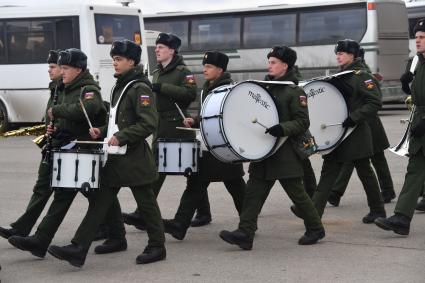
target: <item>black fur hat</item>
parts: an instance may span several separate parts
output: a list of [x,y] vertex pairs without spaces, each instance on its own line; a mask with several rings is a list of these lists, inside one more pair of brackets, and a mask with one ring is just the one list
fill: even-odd
[[349,39],[345,39],[343,40],[339,40],[336,45],[334,50],[335,54],[338,52],[344,52],[348,53],[353,54],[355,58],[359,57],[360,47],[359,43],[353,40]]
[[84,70],[87,68],[87,56],[79,49],[74,48],[70,48],[59,52],[59,57],[57,63],[60,65],[67,65]]
[[202,63],[203,65],[208,64],[210,64],[223,69],[223,71],[226,71],[229,60],[229,58],[226,54],[216,51],[207,51],[204,55]]
[[50,50],[47,58],[47,63],[50,64],[57,64],[59,56],[59,54],[60,50]]
[[288,68],[292,68],[294,65],[297,59],[297,55],[296,51],[286,46],[274,46],[269,52],[267,55],[267,58],[273,57],[277,58],[288,65]]
[[173,49],[177,52],[179,49],[181,45],[181,41],[180,38],[173,34],[169,33],[160,33],[157,38],[155,43],[158,44],[163,44],[167,46],[172,49]]
[[419,31],[424,32],[425,32],[425,18],[421,18],[423,19],[418,20],[415,26],[414,27],[413,32],[415,33]]
[[112,57],[117,55],[120,56],[124,57],[128,59],[134,60],[135,64],[136,65],[140,63],[142,50],[141,51],[141,47],[137,44],[131,41],[127,40],[123,40],[119,41],[114,41],[112,44],[110,52],[110,56]]

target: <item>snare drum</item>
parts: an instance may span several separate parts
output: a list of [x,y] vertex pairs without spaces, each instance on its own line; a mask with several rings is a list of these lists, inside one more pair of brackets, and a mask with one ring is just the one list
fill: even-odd
[[349,128],[348,130],[342,126],[342,122],[349,116],[349,112],[347,104],[343,95],[334,85],[329,82],[319,80],[308,82],[303,86],[303,88],[308,97],[308,105],[310,125],[309,129],[317,145],[317,151],[323,154],[329,153],[338,146],[343,139],[349,135],[354,128]]
[[198,167],[200,152],[200,142],[196,139],[180,139],[160,138],[157,140],[156,159],[158,167],[158,171],[170,175],[183,175],[188,176],[195,172],[198,172]]
[[[265,128],[259,124],[260,123],[266,127],[270,127],[279,123],[279,119],[278,112],[272,97],[265,88],[259,84],[252,82],[242,82],[235,85],[225,85],[217,88],[210,92],[205,99],[201,109],[201,124],[200,128],[203,140],[211,153],[220,161],[229,163],[255,161],[260,161],[273,154],[286,139],[287,137],[279,139],[269,134],[265,134]],[[252,123],[256,119],[259,123]]]
[[100,168],[103,155],[103,151],[99,150],[79,150],[71,149],[69,150],[52,150],[53,154],[52,167],[51,188],[55,189],[75,191],[81,191],[85,192],[96,189],[99,189],[99,168]]

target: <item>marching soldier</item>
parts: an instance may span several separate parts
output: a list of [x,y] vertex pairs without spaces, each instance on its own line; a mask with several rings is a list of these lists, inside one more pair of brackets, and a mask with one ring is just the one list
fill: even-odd
[[[314,244],[325,236],[325,231],[314,205],[304,189],[302,181],[303,169],[301,161],[290,142],[285,142],[273,155],[260,162],[251,163],[249,169],[249,178],[246,189],[245,196],[238,229],[234,231],[221,231],[220,236],[223,240],[231,244],[238,245],[241,249],[248,250],[252,249],[254,235],[257,228],[257,219],[263,205],[276,180],[278,180],[290,198],[305,216],[304,221],[306,228],[306,233],[297,241],[301,245],[307,245]],[[265,80],[276,81],[292,81],[295,85],[267,85],[268,90],[274,98],[279,114],[279,123],[267,129],[265,133],[277,137],[289,136],[289,138],[305,133],[309,126],[307,99],[303,90],[296,85],[298,81],[293,67],[296,60],[296,52],[287,46],[274,46],[268,54],[268,75]]]
[[[158,68],[153,72],[152,89],[155,93],[157,110],[159,117],[159,126],[154,135],[153,142],[153,149],[156,149],[158,138],[164,138],[195,139],[195,133],[191,131],[183,131],[175,128],[182,126],[183,120],[175,104],[176,102],[187,117],[187,109],[191,102],[195,100],[196,96],[196,85],[194,76],[184,63],[183,57],[177,53],[181,45],[181,39],[172,34],[160,33],[156,41],[156,47],[155,51],[158,64]],[[123,213],[124,222],[129,225],[134,225],[138,228],[144,229],[143,219],[138,210],[132,213]],[[153,191],[157,197],[166,177],[166,173],[159,173],[159,177],[153,186]]]
[[394,215],[388,218],[379,218],[375,220],[375,224],[379,227],[385,230],[391,230],[400,235],[408,235],[410,231],[410,223],[413,216],[417,201],[421,193],[425,180],[425,101],[425,42],[425,19],[420,19],[416,24],[414,28],[416,46],[417,50],[418,62],[414,74],[406,75],[413,77],[411,88],[412,101],[415,106],[415,110],[411,124],[409,148],[409,161],[405,178],[404,184],[401,191],[394,211]]
[[[218,160],[208,151],[203,151],[199,163],[199,173],[191,175],[188,179],[187,187],[181,198],[180,204],[174,218],[169,220],[164,220],[165,232],[170,234],[175,238],[181,240],[185,237],[186,231],[191,224],[191,220],[200,202],[207,194],[207,189],[211,181],[212,182],[222,181],[233,199],[236,210],[240,213],[242,209],[245,187],[245,182],[242,177],[244,173],[242,164],[230,164],[224,163]],[[201,102],[204,102],[210,91],[222,85],[226,85],[232,83],[231,74],[226,71],[229,59],[226,54],[216,51],[210,51],[205,53],[202,63],[204,67],[203,73],[206,81],[203,87],[201,98]],[[199,127],[199,116],[195,119],[187,117],[184,121],[185,127]]]
[[[50,164],[44,160],[44,156],[43,156],[38,169],[38,178],[33,189],[33,193],[26,209],[23,215],[10,226],[13,228],[6,228],[0,227],[0,236],[7,239],[12,236],[28,236],[37,220],[41,214],[52,193],[50,186]],[[45,123],[46,129],[50,122],[50,119],[46,112],[52,105],[54,96],[59,84],[61,83],[61,72],[60,67],[57,63],[59,50],[50,50],[47,60],[49,77],[51,81],[49,84],[50,96],[46,110]]]
[[[104,218],[110,228],[110,236],[102,245],[95,247],[95,253],[102,254],[124,250],[128,247],[125,238],[125,230],[120,206],[117,195],[121,187],[130,187],[145,221],[149,240],[148,244],[142,253],[136,259],[136,263],[145,264],[166,259],[166,252],[164,244],[165,240],[161,215],[151,184],[158,178],[153,154],[146,140],[156,129],[158,121],[154,98],[151,89],[151,85],[139,64],[141,56],[141,50],[140,46],[130,41],[114,41],[110,52],[117,80],[111,98],[111,107],[117,108],[117,117],[109,117],[114,120],[106,126],[89,130],[93,139],[108,137],[108,146],[127,146],[127,152],[122,155],[109,154],[108,159],[101,173],[101,188],[97,193],[75,235],[70,244],[62,247],[51,245],[48,252],[59,259],[66,260],[72,265],[79,267],[84,265],[87,253],[95,235],[96,230]],[[114,132],[110,125],[116,122],[120,131]]]
[[[104,124],[106,119],[106,110],[100,94],[100,89],[87,68],[87,56],[79,49],[72,48],[59,52],[58,63],[61,68],[61,72],[63,83],[63,90],[60,91],[57,105],[52,105],[48,108],[47,113],[50,119],[56,119],[53,127],[49,126],[47,132],[53,137],[52,142],[53,148],[59,148],[73,140],[89,140],[90,137],[88,133],[89,127],[79,101],[81,100],[94,126],[99,126]],[[13,236],[8,239],[10,244],[22,250],[27,251],[38,257],[44,257],[48,247],[71,205],[77,193],[78,192],[72,191],[55,190],[54,194],[54,198],[45,217],[39,225],[34,235],[26,237],[18,236]],[[89,202],[92,200],[88,197]]]
[[[365,223],[372,223],[378,217],[386,215],[376,176],[370,164],[370,158],[373,154],[371,131],[366,119],[374,117],[381,106],[381,102],[379,90],[375,84],[373,79],[362,63],[361,58],[357,58],[359,53],[359,44],[355,41],[348,39],[338,41],[335,49],[336,59],[342,71],[351,70],[355,72],[339,77],[338,84],[339,84],[347,101],[349,109],[349,117],[343,122],[342,126],[346,128],[356,127],[350,135],[334,150],[330,153],[323,156],[323,162],[320,180],[316,192],[312,198],[319,214],[323,215],[324,210],[332,188],[339,174],[344,163],[348,162],[352,162],[362,183],[367,196],[370,212],[361,220]],[[294,207],[290,209],[298,216],[302,218],[303,214]]]

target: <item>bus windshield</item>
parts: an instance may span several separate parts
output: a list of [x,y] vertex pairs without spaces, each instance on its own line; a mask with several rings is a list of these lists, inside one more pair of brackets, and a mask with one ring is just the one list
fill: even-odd
[[127,39],[132,40],[137,43],[141,45],[141,32],[140,27],[139,16],[122,15],[106,14],[95,14],[95,20],[96,38],[98,44],[110,44],[114,41]]

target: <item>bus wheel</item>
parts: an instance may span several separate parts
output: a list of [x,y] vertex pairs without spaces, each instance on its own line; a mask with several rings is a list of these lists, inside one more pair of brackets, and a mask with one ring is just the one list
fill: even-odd
[[3,104],[1,102],[0,105],[0,133],[3,133],[7,131],[9,127],[9,124],[7,111]]

